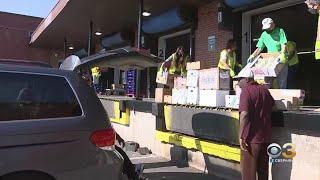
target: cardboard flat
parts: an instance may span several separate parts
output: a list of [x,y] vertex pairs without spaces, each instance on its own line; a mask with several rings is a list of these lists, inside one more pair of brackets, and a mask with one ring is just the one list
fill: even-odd
[[241,74],[245,71],[251,70],[253,73],[255,78],[259,78],[260,79],[266,76],[269,77],[277,77],[281,71],[284,66],[285,65],[280,63],[279,55],[281,54],[277,53],[261,53],[253,62],[249,63],[243,68],[239,74]]
[[211,68],[211,61],[197,61],[195,62],[188,62],[186,68],[188,70],[198,70]]

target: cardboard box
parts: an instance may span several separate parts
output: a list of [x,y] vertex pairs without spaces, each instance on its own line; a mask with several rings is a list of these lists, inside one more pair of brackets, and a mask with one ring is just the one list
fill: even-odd
[[181,105],[187,104],[187,98],[188,92],[187,88],[182,88],[184,89],[172,89],[172,104],[183,104]]
[[122,84],[112,84],[112,88],[113,90],[118,89],[124,89],[124,85]]
[[168,88],[156,88],[155,93],[155,102],[162,103],[164,102],[164,96],[169,95],[173,94],[172,93],[172,89]]
[[279,53],[261,53],[253,62],[249,63],[243,68],[239,74],[242,74],[244,70],[245,71],[252,70],[253,73],[255,78],[260,79],[266,76],[269,77],[277,77],[279,73],[280,73],[284,66],[284,64],[281,64],[280,61],[279,57]]
[[164,103],[171,104],[172,104],[172,96],[170,95],[165,95],[164,98]]
[[167,72],[163,72],[165,73],[160,74],[162,73],[158,73],[156,79],[156,83],[157,83],[169,86],[169,87],[173,88],[174,84],[174,77],[177,77],[177,75],[168,74]]
[[239,81],[235,80],[233,80],[233,81],[233,89],[235,92],[237,85],[238,87]]
[[299,102],[299,105],[303,105],[303,104],[305,97],[305,92],[304,90],[292,89],[269,89],[269,91],[272,96],[275,100],[288,99],[286,98],[294,97],[298,98]]
[[194,105],[198,105],[199,103],[199,89],[196,87],[188,87],[187,102],[189,104]]
[[177,89],[186,89],[187,87],[187,78],[181,77],[175,77],[174,80],[174,88]]
[[226,95],[225,98],[225,102],[226,102],[225,106],[228,108],[237,109],[239,109],[240,97],[237,95]]
[[295,97],[291,97],[293,98],[290,100],[285,99],[281,100],[275,100],[276,108],[277,110],[284,111],[298,111],[300,108],[299,103],[299,99]]
[[281,64],[279,61],[279,53],[263,53],[260,55],[260,59],[257,61],[252,69],[253,72],[255,77],[258,78],[262,78],[266,76],[269,77],[277,77],[278,75],[281,71],[284,66],[284,64]]
[[187,87],[198,87],[199,83],[199,70],[189,70],[187,73]]
[[211,68],[211,61],[197,61],[195,62],[188,62],[186,68],[188,70],[198,70]]
[[230,90],[230,75],[229,71],[218,69],[220,68],[212,68],[210,69],[200,70],[199,77],[199,88],[202,90]]
[[200,97],[199,104],[200,106],[213,107],[224,107],[225,105],[225,96],[228,95],[229,95],[229,91],[223,90],[200,90]]

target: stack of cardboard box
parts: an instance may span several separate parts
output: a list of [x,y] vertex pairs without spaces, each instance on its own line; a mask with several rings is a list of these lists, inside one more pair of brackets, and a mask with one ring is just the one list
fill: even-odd
[[186,104],[187,102],[187,79],[184,77],[175,77],[174,82],[174,87],[172,91],[172,104]]
[[[265,84],[268,88],[272,88],[274,84],[273,80],[274,81],[282,70],[285,64],[281,64],[279,58],[279,53],[261,53],[253,62],[249,63],[244,67],[242,71],[250,70],[253,72],[255,81],[260,84]],[[304,94],[304,90],[281,89],[268,89],[276,102],[276,106],[278,110],[299,110],[299,106],[303,104]],[[234,108],[237,109],[239,105],[237,104],[240,98],[239,97],[240,93],[238,93],[238,96],[230,96],[226,97],[226,107]]]
[[156,88],[155,95],[155,102],[162,103],[171,103],[172,99],[171,94],[172,96],[172,89],[170,88]]
[[271,96],[275,99],[276,103],[277,110],[283,110],[296,111],[300,109],[300,105],[303,105],[303,102],[305,97],[305,93],[303,90],[293,89],[269,89]]
[[206,69],[211,67],[211,62],[209,61],[198,61],[194,62],[191,62],[187,63],[187,75],[186,84],[187,90],[186,103],[192,105],[199,105],[199,80],[200,72],[202,69]]
[[225,105],[225,95],[229,95],[230,85],[230,75],[229,71],[218,69],[220,68],[212,68],[208,69],[205,69],[200,71],[199,76],[199,81],[200,95],[199,106],[218,107],[224,107]]
[[156,88],[155,95],[155,102],[163,103],[167,103],[171,104],[172,102],[172,88],[174,85],[174,78],[177,76],[169,74],[166,72],[160,72],[162,73],[158,73],[156,78],[156,82],[162,86],[164,87],[160,88]]
[[235,93],[235,95],[226,95],[225,98],[225,107],[227,108],[238,109],[239,107],[240,100],[241,88],[240,89],[238,82],[239,84],[238,80],[234,80],[233,83],[232,88]]
[[187,103],[193,105],[197,105],[199,101],[199,70],[192,69],[188,69],[187,76],[187,90],[188,88],[187,97]]
[[[240,96],[241,90],[236,81],[233,84],[233,88],[237,95],[230,95],[230,83],[231,79],[228,71],[217,68],[211,68],[211,63],[208,61],[199,61],[197,62],[193,62],[187,63],[187,77],[183,77],[169,74],[165,72],[160,75],[157,75],[157,83],[163,85],[163,88],[156,88],[156,102],[174,104],[183,104],[197,105],[209,107],[225,107],[235,109],[239,109]],[[302,106],[305,95],[304,90],[280,89],[268,89],[276,102],[277,110],[299,110],[300,104]],[[277,64],[266,68],[259,63],[251,68],[254,74],[255,80],[259,80],[265,82],[272,76],[276,76],[281,68],[281,65]],[[263,58],[273,58],[277,55],[267,55],[263,54]]]
[[209,61],[197,61],[195,62],[191,62],[187,63],[187,104],[196,105],[200,104],[199,103],[199,80],[200,70],[203,69],[210,68],[211,66],[211,62]]

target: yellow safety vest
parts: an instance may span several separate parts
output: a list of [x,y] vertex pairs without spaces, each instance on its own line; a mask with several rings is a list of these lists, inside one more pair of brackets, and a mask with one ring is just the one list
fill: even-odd
[[100,67],[93,67],[92,69],[91,67],[92,76],[97,76],[98,78],[101,74],[99,68]]
[[319,12],[318,22],[317,37],[315,45],[315,56],[316,60],[320,60],[320,14]]
[[288,43],[286,45],[288,55],[292,58],[288,60],[289,67],[290,66],[291,66],[295,65],[299,63],[299,59],[297,53],[296,43],[292,41],[288,41]]
[[221,69],[227,70],[228,68],[224,66],[223,62],[222,64],[222,60],[221,58],[222,56],[226,56],[227,54],[227,63],[230,68],[231,68],[230,71],[230,76],[233,77],[235,76],[234,69],[235,69],[236,61],[236,54],[235,52],[229,53],[228,52],[225,48],[220,54],[220,58],[218,66]]
[[168,72],[170,73],[168,74],[176,74],[186,76],[187,73],[186,68],[186,64],[188,60],[188,56],[187,55],[184,59],[184,63],[183,65],[179,64],[178,63],[178,67],[176,67],[176,61],[178,61],[176,53],[172,54],[173,57],[172,58],[171,65]]

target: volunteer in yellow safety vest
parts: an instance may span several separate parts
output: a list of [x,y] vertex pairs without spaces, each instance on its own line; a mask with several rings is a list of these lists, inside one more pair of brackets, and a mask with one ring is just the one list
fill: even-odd
[[236,42],[232,39],[228,41],[225,49],[221,51],[220,56],[220,58],[218,66],[220,69],[229,70],[230,72],[230,76],[233,77],[235,76],[235,68],[236,66],[240,68],[241,68],[241,66],[236,60],[236,52],[235,52],[237,48],[236,47]]
[[261,35],[257,44],[257,48],[251,56],[249,57],[248,62],[250,62],[263,51],[263,50],[266,46],[268,53],[280,53],[280,63],[284,64],[284,65],[280,73],[277,78],[279,85],[280,89],[287,89],[288,63],[287,64],[288,57],[286,52],[286,48],[287,40],[286,35],[283,29],[282,28],[278,28],[274,22],[271,18],[265,18],[262,22],[263,27],[262,28],[264,31]]
[[99,67],[93,67],[92,69],[91,67],[91,72],[93,80],[93,84],[96,91],[97,92],[99,92],[99,82],[101,74],[100,69]]
[[319,15],[318,22],[317,39],[316,38],[315,49],[315,58],[316,60],[320,60],[320,12],[319,14],[320,9],[320,0],[306,0],[305,2],[309,9],[309,12],[313,13],[311,14],[316,14],[318,13]]
[[298,87],[295,87],[296,75],[298,70],[299,64],[299,59],[298,57],[296,43],[292,41],[288,41],[286,48],[287,49],[288,61],[289,68],[288,70],[287,87],[289,89],[294,89]]
[[176,51],[176,52],[171,55],[162,65],[160,71],[162,71],[166,69],[168,69],[168,73],[170,74],[174,74],[178,75],[185,76],[187,75],[186,66],[186,64],[189,60],[189,56],[184,54],[184,51],[182,46],[179,46]]

